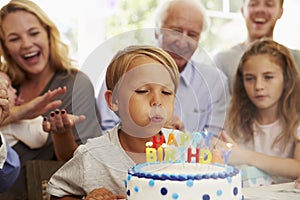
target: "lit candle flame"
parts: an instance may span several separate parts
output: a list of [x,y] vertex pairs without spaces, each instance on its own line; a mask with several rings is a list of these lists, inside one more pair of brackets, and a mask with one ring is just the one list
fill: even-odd
[[226,145],[230,150],[232,148],[233,144],[229,143],[226,143]]
[[153,142],[151,141],[147,142],[146,143],[146,147],[152,147],[153,146]]

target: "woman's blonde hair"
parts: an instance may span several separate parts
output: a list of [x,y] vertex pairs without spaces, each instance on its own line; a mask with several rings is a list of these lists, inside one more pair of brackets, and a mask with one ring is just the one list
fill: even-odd
[[6,63],[1,63],[8,66],[8,73],[12,79],[12,82],[16,85],[21,84],[25,79],[25,73],[16,62],[10,55],[5,45],[4,36],[4,32],[2,24],[6,16],[10,13],[20,11],[24,11],[32,14],[36,17],[47,32],[50,44],[49,66],[57,70],[67,70],[69,74],[71,71],[76,69],[72,67],[72,61],[69,57],[69,50],[67,45],[62,42],[58,28],[41,8],[30,0],[11,0],[10,2],[1,8],[0,13],[0,52],[3,56]]
[[299,113],[300,109],[300,79],[297,65],[296,64],[288,49],[284,46],[270,39],[263,38],[253,43],[246,51],[243,55],[239,63],[235,78],[233,92],[227,120],[227,131],[232,137],[239,140],[250,141],[253,139],[253,124],[257,114],[257,109],[248,97],[244,87],[243,76],[243,66],[246,61],[253,56],[260,55],[265,55],[269,56],[270,60],[280,66],[284,77],[284,88],[278,104],[278,114],[282,129],[281,134],[274,140],[273,146],[282,141],[282,147],[285,148],[290,139],[296,137],[296,132],[300,122]]
[[169,54],[160,48],[148,45],[132,45],[134,46],[129,46],[123,50],[119,51],[114,57],[110,63],[107,69],[106,74],[106,85],[108,90],[115,91],[113,90],[118,88],[116,87],[119,81],[122,77],[128,70],[128,68],[132,62],[136,59],[140,57],[148,57],[157,61],[163,65],[168,71],[170,75],[175,87],[175,91],[177,90],[179,79],[179,73],[178,68],[175,62]]

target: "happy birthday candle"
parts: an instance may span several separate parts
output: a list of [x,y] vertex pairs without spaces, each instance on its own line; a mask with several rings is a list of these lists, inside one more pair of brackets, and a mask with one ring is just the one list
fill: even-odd
[[232,144],[230,143],[226,143],[226,144],[229,149],[228,151],[227,151],[223,149],[221,150],[224,160],[225,166],[227,166],[229,158],[230,154],[231,156],[232,151],[231,146],[232,148]]
[[209,148],[210,144],[211,137],[213,136],[212,132],[209,132],[205,129],[201,134],[202,136],[205,140],[205,144],[206,148]]
[[178,144],[176,139],[174,133],[170,133],[169,135],[167,144],[169,145],[173,145],[172,144],[176,146],[177,148],[178,146]]
[[212,158],[212,154],[210,150],[208,149],[201,149],[200,154],[200,163],[203,164],[207,164],[211,163]]
[[190,134],[185,132],[184,132],[180,134],[180,146],[182,147],[186,147],[188,142],[190,141]]
[[194,159],[195,157],[195,162],[198,163],[199,163],[200,155],[200,149],[196,148],[195,147],[195,151],[193,154],[192,149],[191,147],[188,148],[187,161],[190,163],[193,157]]
[[212,154],[212,159],[211,163],[214,164],[216,163],[223,164],[224,162],[222,155],[220,150],[217,149],[213,149]]
[[194,132],[193,135],[192,141],[192,145],[193,147],[197,147],[198,143],[199,145],[202,139],[202,136],[200,132]]
[[157,157],[156,150],[155,148],[152,148],[152,144],[154,143],[150,142],[147,142],[146,145],[146,162],[150,163],[151,162],[155,162],[157,161]]
[[157,160],[160,162],[164,161],[163,160],[163,153],[164,155],[163,150],[163,146],[162,145],[158,147],[157,150]]
[[175,154],[176,152],[174,148],[170,147],[166,147],[165,150],[165,159],[167,163],[170,162],[174,162],[176,161]]
[[156,149],[164,143],[164,136],[163,135],[157,136],[154,135],[152,138],[152,144],[153,142],[152,147]]

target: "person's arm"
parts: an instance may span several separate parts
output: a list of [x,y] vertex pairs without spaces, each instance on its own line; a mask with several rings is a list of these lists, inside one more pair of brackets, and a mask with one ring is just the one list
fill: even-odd
[[18,154],[6,143],[4,138],[0,132],[0,138],[2,145],[0,145],[0,193],[6,191],[15,181],[19,175],[20,171],[20,162]]
[[61,105],[61,100],[53,100],[58,96],[63,94],[66,93],[66,87],[60,88],[62,87],[60,87],[56,89],[51,91],[46,92],[43,96],[39,96],[28,102],[19,106],[15,106],[10,109],[10,112],[6,119],[1,123],[1,125],[5,125],[19,120],[26,119],[31,119],[41,115],[50,110],[52,110],[56,108],[60,105]]
[[8,87],[8,82],[6,80],[0,79],[0,125],[6,119],[9,114],[10,110],[9,108],[8,93],[7,89]]
[[[0,193],[6,191],[15,181],[19,175],[20,171],[20,162],[18,154],[6,143],[5,139],[1,132],[0,133],[0,166]],[[7,89],[8,85],[7,81],[3,81],[1,78],[0,83],[0,123],[8,116],[9,112],[9,106]]]
[[85,120],[85,116],[81,115],[81,116],[68,115],[65,109],[60,110],[56,109],[55,111],[50,113],[49,121],[48,122],[48,118],[45,117],[43,123],[43,127],[44,131],[50,132],[52,138],[55,154],[58,160],[64,160],[66,161],[70,159],[73,155],[73,153],[78,146],[78,145],[75,141],[74,135],[72,131],[72,129],[76,123],[80,122],[84,120]]
[[[111,200],[126,199],[126,196],[122,194],[113,194],[112,192],[105,188],[97,188],[88,193],[86,197],[83,199],[88,200]],[[82,197],[70,196],[59,197],[51,196],[51,200],[69,200],[82,199]]]
[[[274,174],[295,179],[299,176],[300,172],[300,141],[296,144],[293,158],[286,158],[271,156],[261,153],[249,150],[242,149],[224,132],[222,132],[221,138],[226,142],[233,144],[232,149],[232,153],[229,159],[229,164],[234,165],[242,165],[242,164],[254,166],[270,174]],[[225,149],[226,145],[223,141],[218,141],[218,146]]]
[[15,139],[20,141],[27,145],[28,147],[32,149],[41,148],[46,142],[49,134],[43,130],[42,124],[43,120],[43,116],[40,116],[33,119],[25,120],[20,120],[18,121],[1,127],[2,132],[12,134]]
[[83,197],[69,196],[59,197],[51,196],[51,198],[49,199],[54,200],[74,200],[83,199]]
[[[113,194],[112,192],[105,188],[97,188],[88,193],[86,197],[84,197],[84,200],[111,200],[126,199],[126,196],[123,194]],[[51,196],[51,200],[70,200],[83,199],[83,197],[69,196],[59,197]]]

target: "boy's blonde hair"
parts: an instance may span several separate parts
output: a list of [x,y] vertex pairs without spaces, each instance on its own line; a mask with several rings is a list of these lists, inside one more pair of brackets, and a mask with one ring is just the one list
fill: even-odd
[[130,65],[134,60],[140,57],[148,57],[161,63],[168,71],[170,75],[175,87],[175,91],[177,90],[179,79],[179,72],[177,66],[175,62],[169,54],[160,48],[152,46],[142,45],[132,45],[134,46],[129,46],[123,50],[119,51],[114,57],[110,63],[107,69],[106,74],[106,83],[107,89],[113,91],[117,85],[122,76],[127,72]]
[[10,55],[5,45],[3,28],[2,25],[3,21],[8,14],[19,11],[24,11],[32,14],[37,17],[37,18],[41,24],[45,29],[47,31],[50,44],[50,48],[49,65],[56,70],[67,70],[69,74],[71,71],[76,69],[72,67],[72,61],[69,57],[69,50],[67,45],[62,42],[58,28],[41,8],[30,0],[11,0],[10,2],[1,8],[0,13],[0,54],[3,54],[4,58],[6,62],[1,65],[8,65],[8,73],[12,79],[12,82],[16,85],[21,84],[25,79],[25,73]]
[[233,92],[227,120],[227,130],[234,139],[247,141],[251,141],[254,137],[253,130],[253,125],[257,112],[256,106],[252,103],[247,94],[244,86],[243,77],[243,66],[246,61],[253,56],[260,55],[267,55],[273,63],[278,64],[281,68],[284,78],[283,87],[284,89],[278,103],[278,114],[282,129],[281,134],[276,139],[273,144],[274,145],[282,141],[282,147],[285,148],[290,139],[295,138],[297,129],[300,123],[300,77],[297,66],[289,50],[284,46],[268,38],[263,38],[253,43],[246,51],[243,55],[239,63],[235,78]]

